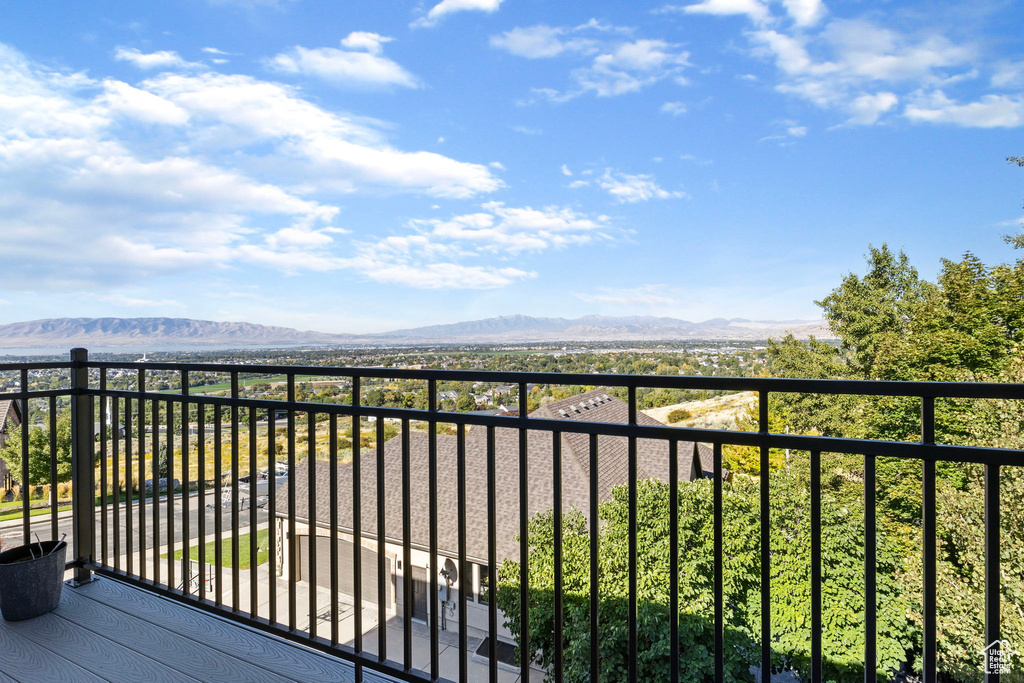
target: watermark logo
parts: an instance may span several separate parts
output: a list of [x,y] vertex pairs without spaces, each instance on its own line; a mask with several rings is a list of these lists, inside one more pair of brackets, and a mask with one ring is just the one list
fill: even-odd
[[1011,657],[1018,653],[1012,650],[1006,641],[996,640],[981,650],[984,660],[984,668],[985,674],[1006,674],[1010,673]]

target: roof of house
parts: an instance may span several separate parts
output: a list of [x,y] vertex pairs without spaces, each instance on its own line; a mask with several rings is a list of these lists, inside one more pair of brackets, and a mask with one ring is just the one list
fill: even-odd
[[[516,426],[495,428],[496,555],[498,559],[519,557],[518,540],[520,518],[519,423],[509,421]],[[487,428],[468,428],[465,439],[466,529],[467,556],[484,562],[487,557]],[[439,434],[437,438],[437,528],[439,552],[455,556],[458,548],[457,469],[458,437]],[[410,538],[413,546],[427,548],[429,540],[429,436],[421,432],[408,433],[410,470]],[[527,430],[528,516],[554,508],[553,434],[545,430]],[[562,433],[562,510],[576,509],[588,514],[590,458],[589,435]],[[548,404],[532,413],[530,417],[594,422],[627,423],[627,404],[598,390]],[[402,474],[403,436],[388,440],[383,447],[385,535],[399,544],[403,536],[402,511]],[[601,436],[598,440],[598,490],[600,501],[610,498],[612,488],[628,481],[628,445],[626,437]],[[360,509],[362,534],[375,536],[377,529],[377,459],[375,450],[363,451],[360,458]],[[668,480],[668,447],[666,441],[643,439],[637,441],[637,477]],[[350,531],[353,526],[353,463],[338,465],[338,499],[337,518],[339,527]],[[692,480],[712,471],[713,456],[710,447],[698,446],[703,471],[693,471],[693,443],[680,441],[678,451],[680,480]],[[330,519],[330,464],[316,460],[316,519],[325,525]],[[294,472],[297,518],[308,518],[308,465],[300,462]],[[278,488],[277,513],[284,516],[287,509],[287,486]],[[640,425],[662,424],[641,413],[636,418]]]
[[0,400],[0,431],[3,431],[7,426],[9,419],[15,425],[20,424],[20,411],[14,400]]

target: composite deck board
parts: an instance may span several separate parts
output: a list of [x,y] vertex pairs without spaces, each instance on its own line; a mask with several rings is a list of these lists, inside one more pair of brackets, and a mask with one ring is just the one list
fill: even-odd
[[4,628],[4,621],[0,624],[0,681],[16,681],[28,683],[39,681],[51,681],[55,683],[85,683],[100,682],[104,680],[63,657],[60,652],[60,643],[54,643],[54,650],[48,649],[10,629]]
[[[128,613],[163,629],[200,642],[230,657],[241,659],[282,677],[299,681],[355,681],[354,672],[351,664],[290,643],[162,597],[107,578],[100,579],[75,589],[81,595]],[[364,670],[364,681],[385,683],[394,679],[376,675]]]
[[[51,613],[21,622],[0,621],[0,683],[22,682],[167,681],[355,681],[352,664],[113,579],[103,577],[79,587],[64,587],[60,605]],[[363,670],[366,683],[389,683],[395,679]]]
[[60,652],[63,656],[102,678],[115,681],[150,681],[154,682],[195,680],[151,658],[82,628],[63,618],[56,611],[29,620],[5,623],[5,628],[34,642],[43,648]]
[[203,681],[259,681],[269,683],[283,683],[294,679],[277,675],[246,660],[228,655],[190,637],[170,631],[118,607],[111,606],[85,597],[79,590],[66,590],[58,613],[67,620],[138,652],[143,653],[183,673]]

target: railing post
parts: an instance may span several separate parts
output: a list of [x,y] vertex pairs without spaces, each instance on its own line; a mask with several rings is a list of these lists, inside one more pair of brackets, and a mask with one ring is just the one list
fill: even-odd
[[79,585],[93,580],[89,564],[94,561],[95,525],[94,483],[93,410],[93,398],[83,393],[88,387],[88,351],[83,348],[71,349],[71,384],[72,392],[71,415],[72,446],[71,451],[73,506],[73,532],[75,567],[72,585]]

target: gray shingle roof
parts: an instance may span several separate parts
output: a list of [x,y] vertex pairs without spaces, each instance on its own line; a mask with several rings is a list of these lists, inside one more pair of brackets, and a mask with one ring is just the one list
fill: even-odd
[[3,431],[8,425],[8,420],[11,420],[11,424],[16,425],[20,424],[20,416],[19,411],[13,400],[0,400],[0,431]]
[[[518,558],[520,472],[519,467],[519,423],[510,421],[515,427],[495,429],[496,558]],[[487,428],[475,427],[466,432],[466,527],[467,557],[487,561]],[[457,472],[458,439],[452,435],[437,435],[438,548],[442,553],[455,556],[458,547]],[[429,545],[429,435],[410,431],[409,437],[411,544],[425,549]],[[528,516],[554,508],[554,469],[551,431],[527,430]],[[587,514],[589,507],[589,435],[562,433],[562,490],[563,510],[574,508]],[[531,417],[596,422],[627,423],[627,404],[598,390],[546,405],[533,413]],[[399,544],[403,536],[402,513],[402,435],[383,444],[385,521],[385,535]],[[599,499],[607,500],[613,487],[628,481],[628,445],[625,437],[599,437],[598,460]],[[360,504],[362,533],[374,537],[377,529],[377,459],[375,450],[363,451],[360,458]],[[640,439],[637,443],[638,478],[668,479],[668,448],[666,442]],[[338,525],[347,531],[353,527],[353,464],[338,465]],[[330,522],[330,475],[328,462],[316,461],[316,517],[321,524]],[[294,475],[298,518],[308,517],[308,464],[298,463]],[[702,475],[691,471],[693,443],[679,442],[680,479],[688,480]],[[277,512],[281,516],[287,509],[287,486],[278,488]],[[712,450],[701,444],[700,453],[706,472],[712,470]],[[639,425],[661,425],[646,415],[637,414]]]

